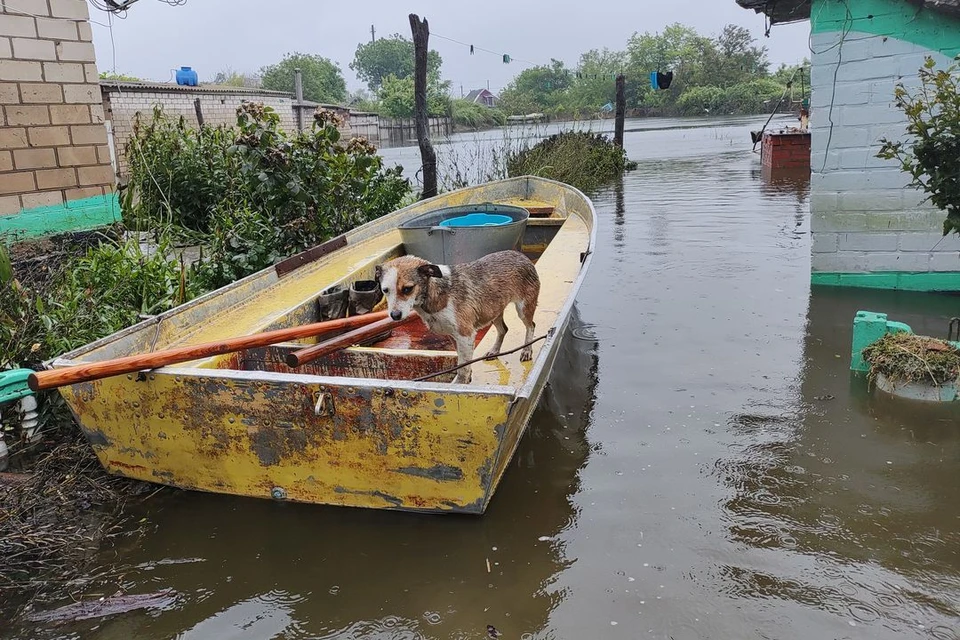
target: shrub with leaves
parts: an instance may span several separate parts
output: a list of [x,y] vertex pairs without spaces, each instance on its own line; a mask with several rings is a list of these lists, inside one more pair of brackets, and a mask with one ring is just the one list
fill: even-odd
[[911,94],[901,82],[896,86],[894,95],[897,107],[907,116],[907,140],[881,139],[882,146],[876,157],[897,160],[902,168],[911,178],[910,185],[918,188],[927,193],[927,200],[947,214],[943,227],[943,236],[952,232],[960,234],[960,63],[955,63],[945,69],[936,70],[934,60],[928,56],[919,74],[921,89]]
[[290,136],[281,128],[278,114],[259,103],[246,103],[238,108],[237,126],[195,130],[156,111],[150,125],[140,125],[127,153],[130,160],[130,186],[123,213],[141,227],[145,221],[156,227],[170,224],[202,233],[207,260],[199,269],[200,282],[207,288],[219,287],[394,210],[410,190],[409,181],[402,177],[401,167],[385,168],[374,147],[362,138],[341,141],[339,116],[321,109],[310,129]]
[[524,147],[511,152],[507,159],[508,176],[535,175],[564,182],[585,191],[594,189],[635,166],[627,158],[623,149],[601,134],[578,131],[567,131],[549,137],[530,147]]

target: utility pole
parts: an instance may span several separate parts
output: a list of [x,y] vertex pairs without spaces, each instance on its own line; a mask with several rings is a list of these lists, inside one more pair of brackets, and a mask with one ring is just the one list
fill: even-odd
[[374,42],[375,40],[375,29],[374,25],[371,25],[371,42]]

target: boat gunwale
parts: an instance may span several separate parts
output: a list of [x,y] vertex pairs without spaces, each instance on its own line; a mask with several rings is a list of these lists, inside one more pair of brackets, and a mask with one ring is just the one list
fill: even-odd
[[[597,234],[597,215],[592,200],[577,188],[565,183],[536,176],[527,175],[486,183],[442,194],[416,202],[361,225],[341,235],[348,239],[345,247],[304,264],[267,286],[273,286],[303,267],[320,265],[351,245],[351,238],[355,239],[354,248],[377,237],[368,235],[371,229],[416,207],[422,207],[436,201],[491,185],[526,184],[522,191],[529,194],[531,181],[556,185],[563,191],[574,193],[582,199],[592,220],[587,219],[577,211],[568,211],[565,217],[548,220],[560,227],[574,214],[590,227],[587,244],[577,276],[567,294],[564,303],[550,327],[534,362],[519,388],[506,385],[462,385],[373,378],[359,378],[305,374],[213,368],[167,366],[152,370],[151,374],[212,378],[264,380],[302,384],[309,383],[333,386],[361,386],[384,387],[415,391],[468,392],[484,391],[496,395],[508,393],[516,400],[529,398],[543,373],[549,351],[561,337],[562,329],[566,324],[591,262]],[[227,293],[275,273],[275,264],[150,318],[70,351],[43,363],[45,369],[80,365],[82,356],[136,332],[142,331]],[[336,240],[337,236],[325,242]]]

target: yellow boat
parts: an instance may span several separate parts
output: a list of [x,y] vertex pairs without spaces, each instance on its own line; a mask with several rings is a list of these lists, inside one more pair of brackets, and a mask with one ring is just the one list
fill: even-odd
[[[319,293],[334,286],[373,278],[375,265],[405,252],[399,228],[405,221],[445,207],[485,203],[518,206],[530,211],[520,248],[534,260],[541,280],[535,335],[546,337],[533,345],[533,361],[520,362],[519,352],[475,364],[470,385],[452,384],[453,373],[418,382],[414,380],[457,365],[452,342],[411,328],[365,346],[353,346],[291,370],[284,357],[314,340],[291,342],[62,387],[61,392],[103,466],[114,474],[186,489],[308,503],[429,512],[484,513],[538,402],[591,257],[595,239],[595,211],[589,199],[569,185],[534,177],[519,177],[447,193],[400,209],[319,246],[177,308],[55,359],[47,366],[58,368],[317,322]],[[504,315],[509,331],[500,352],[515,348],[523,342],[522,325],[511,304]],[[475,353],[486,353],[496,338],[492,330],[480,339]]]

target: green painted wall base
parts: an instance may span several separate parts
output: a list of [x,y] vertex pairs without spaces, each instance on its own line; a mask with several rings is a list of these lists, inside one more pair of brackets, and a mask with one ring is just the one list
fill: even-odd
[[120,220],[120,208],[117,193],[69,201],[65,203],[22,210],[19,214],[0,216],[0,241],[7,243],[59,233],[84,230],[111,224]]
[[814,272],[810,276],[812,285],[853,287],[926,292],[960,292],[960,272],[884,272],[856,273]]

